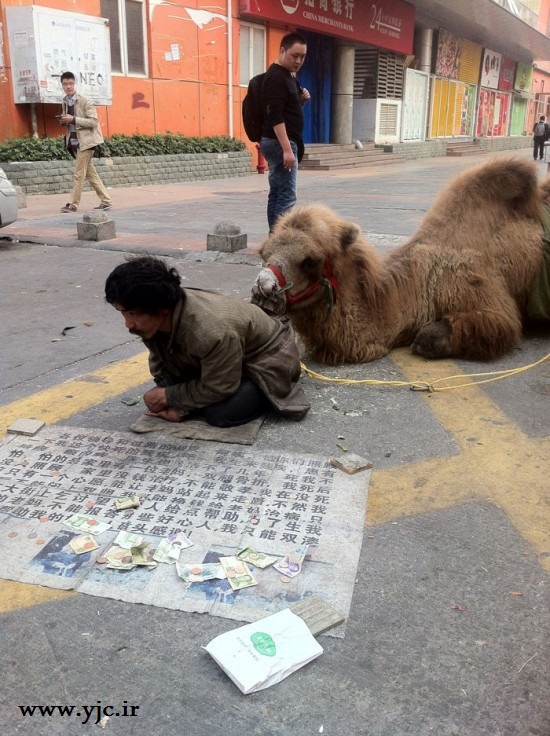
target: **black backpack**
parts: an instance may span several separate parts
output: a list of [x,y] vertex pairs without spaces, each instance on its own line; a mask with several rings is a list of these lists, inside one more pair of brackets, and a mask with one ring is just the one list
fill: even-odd
[[264,79],[266,72],[254,76],[250,79],[247,92],[242,103],[242,118],[246,134],[250,141],[255,142],[260,142],[261,138],[264,115],[264,110],[261,98],[262,88]]

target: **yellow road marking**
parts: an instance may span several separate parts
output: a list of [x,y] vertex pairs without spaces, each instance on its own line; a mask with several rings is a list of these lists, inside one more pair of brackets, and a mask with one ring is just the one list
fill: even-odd
[[19,418],[33,418],[51,424],[88,409],[114,396],[119,395],[133,387],[142,384],[151,378],[147,365],[147,353],[142,353],[131,358],[117,362],[104,368],[54,386],[2,407],[2,413],[0,421],[0,437],[5,434],[8,426]]
[[[445,508],[469,499],[484,499],[502,508],[523,536],[539,554],[548,550],[549,511],[543,504],[548,481],[548,464],[544,459],[550,456],[550,440],[546,438],[529,438],[478,388],[473,387],[464,390],[422,395],[439,422],[453,437],[457,444],[457,454],[373,473],[369,495],[367,523],[371,525],[390,521],[405,515],[412,515]],[[0,435],[18,417],[35,418],[51,423],[64,419],[146,382],[149,377],[145,352],[3,407],[0,423]],[[69,592],[9,581],[0,581],[0,611],[12,610],[74,594]],[[392,358],[409,380],[430,380],[460,372],[452,361],[423,362],[404,349],[392,352]],[[550,560],[544,557],[540,562],[550,569]]]
[[42,586],[0,579],[0,613],[3,613],[28,607],[51,601],[68,597],[75,595],[75,592],[43,587]]
[[[529,438],[477,386],[468,389],[422,395],[435,416],[457,443],[457,454],[373,473],[369,495],[366,524],[384,523],[404,515],[412,515],[443,508],[470,499],[483,499],[495,504],[504,511],[521,534],[539,554],[549,551],[550,510],[545,502],[549,471],[550,438]],[[391,357],[409,380],[430,380],[459,372],[455,363],[448,361],[424,362],[406,350],[393,351]],[[549,557],[540,557],[541,564],[550,569]]]
[[[120,361],[101,369],[63,383],[2,407],[0,423],[0,436],[4,436],[9,425],[19,418],[32,418],[41,420],[48,424],[54,423],[88,409],[147,381],[150,377],[147,365],[147,353],[142,353],[131,358]],[[72,595],[74,592],[45,588],[40,586],[12,581],[0,580],[0,612],[14,610]]]

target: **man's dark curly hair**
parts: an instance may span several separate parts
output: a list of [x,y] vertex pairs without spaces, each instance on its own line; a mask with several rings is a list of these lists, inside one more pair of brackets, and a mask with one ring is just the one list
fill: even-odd
[[108,303],[127,310],[133,310],[153,315],[165,308],[173,310],[179,300],[183,298],[184,294],[180,286],[181,278],[176,269],[170,267],[163,261],[152,256],[141,256],[132,258],[116,267],[107,278],[105,286],[105,298]]

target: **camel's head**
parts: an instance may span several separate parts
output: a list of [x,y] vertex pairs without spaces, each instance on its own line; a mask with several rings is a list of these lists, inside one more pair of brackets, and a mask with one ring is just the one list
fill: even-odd
[[342,220],[328,208],[320,205],[305,205],[297,207],[279,219],[272,233],[263,244],[260,251],[265,266],[258,275],[252,289],[252,301],[266,311],[278,315],[296,310],[309,308],[316,303],[335,298],[337,289],[336,276],[336,262],[348,246],[356,240],[360,231],[356,225]]

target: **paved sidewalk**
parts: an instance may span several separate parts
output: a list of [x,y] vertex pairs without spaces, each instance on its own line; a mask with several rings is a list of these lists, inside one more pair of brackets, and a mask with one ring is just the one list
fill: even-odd
[[27,208],[21,208],[17,222],[3,230],[1,234],[14,236],[22,242],[43,243],[54,245],[78,247],[97,247],[111,250],[152,251],[159,253],[178,251],[205,251],[207,235],[217,222],[230,220],[240,225],[244,232],[244,214],[251,203],[254,208],[254,221],[259,222],[253,233],[248,229],[249,241],[257,245],[265,235],[260,224],[267,195],[267,178],[252,174],[248,177],[171,185],[154,185],[112,189],[114,207],[106,214],[115,221],[117,236],[114,240],[97,243],[77,240],[76,223],[98,203],[92,191],[84,192],[79,213],[65,214],[59,211],[69,195],[27,195]]
[[[67,200],[67,194],[47,195],[27,195],[27,208],[21,209],[18,221],[0,231],[0,237],[12,236],[23,242],[124,251],[177,255],[206,252],[206,237],[217,223],[230,221],[237,224],[248,237],[248,249],[237,256],[223,256],[227,261],[238,260],[256,254],[267,233],[266,204],[269,186],[267,174],[252,173],[243,178],[190,182],[173,185],[154,185],[112,189],[114,207],[108,214],[115,222],[117,238],[97,243],[77,240],[76,223],[98,203],[93,191],[85,191],[79,213],[65,214],[59,211]],[[425,214],[427,205],[453,174],[487,160],[488,155],[459,158],[442,157],[382,166],[330,172],[299,172],[299,203],[317,201],[330,205],[345,217],[357,222],[367,234],[380,233],[400,238],[410,235]],[[531,158],[530,149],[491,155]],[[547,164],[539,164],[541,176],[546,176]],[[208,260],[215,260],[218,254],[211,253]]]

